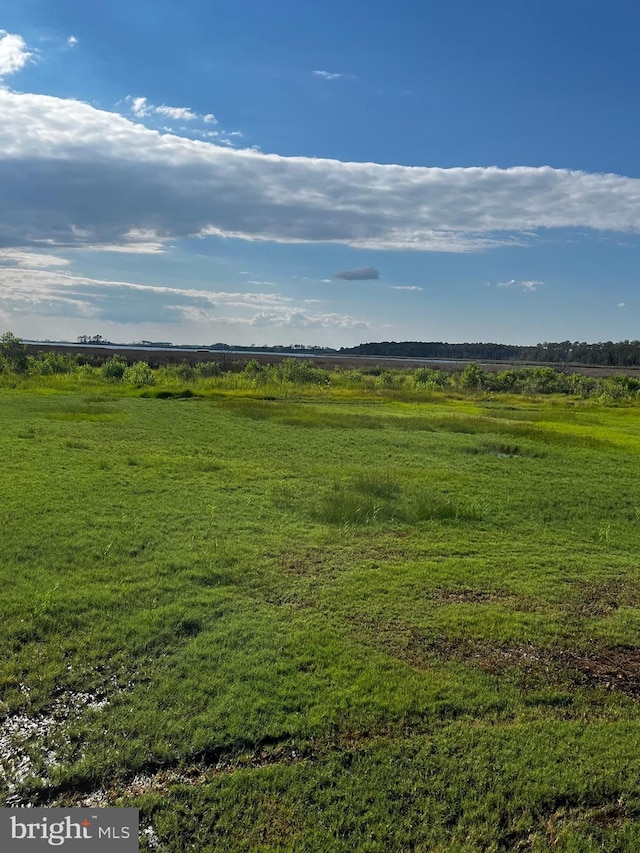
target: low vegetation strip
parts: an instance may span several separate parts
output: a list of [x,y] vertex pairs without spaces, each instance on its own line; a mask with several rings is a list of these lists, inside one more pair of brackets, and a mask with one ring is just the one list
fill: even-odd
[[252,359],[245,354],[234,358],[226,354],[198,361],[198,354],[173,352],[154,359],[149,355],[152,365],[143,360],[141,351],[124,349],[114,354],[109,350],[94,351],[24,344],[9,331],[0,336],[0,383],[11,387],[47,384],[55,388],[74,387],[79,381],[86,386],[110,383],[149,389],[147,393],[166,399],[233,390],[274,399],[308,386],[319,387],[327,386],[346,395],[365,392],[377,394],[393,391],[408,400],[423,400],[428,392],[441,392],[531,395],[566,395],[605,402],[637,399],[640,394],[640,379],[635,368],[625,367],[626,361],[609,360],[607,369],[599,372],[594,368],[568,364],[564,359],[554,359],[555,366],[502,367],[498,362],[482,366],[474,363],[402,368],[402,362],[391,366],[385,362],[331,361],[313,362],[299,358],[282,357],[275,363],[269,363],[267,355]]
[[88,366],[48,372],[28,360],[0,373],[2,639],[0,713],[0,790],[7,805],[81,803],[137,806],[142,812],[141,850],[241,851],[634,851],[640,848],[640,580],[637,557],[640,498],[640,433],[635,392],[509,393],[406,373],[360,374],[262,367],[210,376],[159,370]]

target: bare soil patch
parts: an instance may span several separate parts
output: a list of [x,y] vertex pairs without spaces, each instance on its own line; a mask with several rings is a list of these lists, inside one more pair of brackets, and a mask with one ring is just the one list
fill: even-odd
[[582,581],[572,584],[572,600],[562,602],[563,606],[573,615],[581,617],[598,616],[607,616],[620,607],[640,607],[640,583],[629,579],[618,578],[603,582],[593,581]]
[[428,668],[436,660],[452,660],[472,666],[497,677],[510,677],[523,689],[536,689],[545,684],[616,691],[640,700],[640,648],[609,647],[603,644],[595,645],[590,652],[574,649],[544,647],[529,643],[519,645],[493,644],[468,638],[448,638],[427,636],[413,627],[400,623],[391,623],[385,626],[378,626],[372,636],[376,637],[376,643],[388,653],[413,667]]

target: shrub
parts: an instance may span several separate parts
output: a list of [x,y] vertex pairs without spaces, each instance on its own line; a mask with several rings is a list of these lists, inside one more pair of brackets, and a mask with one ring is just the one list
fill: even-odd
[[461,373],[458,380],[460,388],[468,390],[476,390],[483,387],[487,384],[488,375],[484,370],[474,363],[470,363]]
[[140,361],[135,363],[124,371],[123,377],[124,381],[137,387],[155,385],[155,377],[151,368],[146,362]]
[[600,386],[600,382],[597,378],[586,376],[579,374],[570,374],[566,379],[569,393],[584,397],[588,397],[598,391]]
[[28,364],[27,349],[20,339],[7,330],[0,338],[0,368],[17,373],[25,372],[28,368]]
[[190,381],[194,379],[196,372],[196,368],[185,362],[177,364],[173,370],[174,373],[177,378],[182,381]]
[[608,377],[605,382],[605,393],[613,399],[633,398],[637,393],[640,387],[640,383],[637,379],[621,374],[615,374]]
[[53,352],[44,353],[40,352],[38,356],[29,358],[29,371],[34,374],[39,375],[46,375],[72,373],[76,371],[78,367],[76,359],[72,356]]
[[399,384],[401,384],[401,377],[389,371],[383,370],[377,378],[376,384],[380,386],[389,388],[394,387]]
[[422,367],[414,371],[413,376],[414,382],[418,385],[426,385],[440,387],[446,386],[448,379],[446,372],[442,370],[433,369],[428,367]]
[[196,364],[194,369],[197,376],[201,378],[208,378],[220,376],[222,372],[220,364],[215,361],[208,361],[206,362],[200,362]]
[[501,392],[507,392],[514,393],[522,391],[522,371],[510,369],[499,372],[489,379],[489,386],[492,391]]
[[523,371],[525,378],[525,392],[533,394],[543,394],[566,393],[567,389],[566,377],[549,367],[541,368],[536,367]]
[[110,380],[121,380],[123,377],[128,366],[126,360],[120,356],[115,355],[105,361],[100,370],[103,377]]
[[327,371],[314,367],[310,362],[294,359],[287,359],[280,364],[279,369],[280,375],[283,380],[297,384],[313,384],[317,385],[330,383],[330,378]]
[[253,359],[246,363],[245,367],[243,372],[248,375],[252,377],[265,371],[263,367],[257,360]]
[[244,366],[243,375],[257,385],[262,385],[267,382],[269,374],[269,368],[262,365],[256,360],[252,359]]

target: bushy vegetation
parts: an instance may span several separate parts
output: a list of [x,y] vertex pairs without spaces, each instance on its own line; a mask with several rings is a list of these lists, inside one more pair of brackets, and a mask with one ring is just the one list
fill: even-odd
[[4,371],[11,371],[17,373],[22,373],[26,371],[28,364],[28,359],[26,349],[19,338],[7,331],[0,336],[0,369]]
[[236,389],[279,395],[288,389],[313,389],[330,388],[334,391],[350,392],[393,393],[399,399],[427,399],[434,393],[445,392],[476,396],[506,393],[529,396],[562,395],[611,403],[636,400],[640,395],[640,379],[622,374],[594,377],[548,367],[525,367],[494,372],[472,362],[463,369],[423,367],[415,369],[393,370],[377,367],[323,369],[304,359],[292,358],[273,364],[263,364],[254,359],[244,362],[231,362],[224,367],[215,361],[152,368],[142,360],[130,363],[118,353],[101,362],[81,354],[76,357],[50,352],[29,356],[18,338],[6,332],[0,340],[0,372],[5,382],[28,384],[30,378],[41,384],[42,377],[51,377],[52,387],[58,387],[56,377],[67,387],[64,377],[74,378],[86,385],[108,383],[140,388],[154,385],[172,395],[188,387],[196,392]]

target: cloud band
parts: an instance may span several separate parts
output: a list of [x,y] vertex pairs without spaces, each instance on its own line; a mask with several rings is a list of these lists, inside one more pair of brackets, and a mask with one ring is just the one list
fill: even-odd
[[99,110],[85,103],[0,89],[0,113],[5,117],[0,128],[0,246],[126,246],[136,241],[132,235],[145,233],[147,241],[211,235],[286,243],[323,241],[370,249],[409,249],[427,251],[474,251],[521,241],[526,232],[556,228],[577,228],[640,233],[640,180],[609,174],[595,174],[542,167],[478,167],[449,169],[345,162],[301,157],[285,157],[248,150],[234,150],[153,130],[115,113]]

